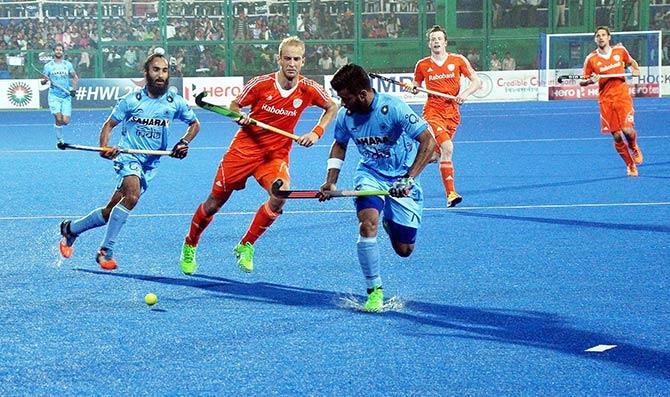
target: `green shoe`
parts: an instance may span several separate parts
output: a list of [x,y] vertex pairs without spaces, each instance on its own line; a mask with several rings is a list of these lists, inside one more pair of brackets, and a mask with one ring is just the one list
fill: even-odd
[[382,311],[383,305],[383,291],[381,287],[375,287],[373,291],[368,294],[368,298],[366,303],[364,306],[364,311],[369,312],[378,312]]
[[234,253],[238,261],[238,266],[245,272],[249,273],[253,271],[253,262],[254,248],[253,244],[248,242],[244,244],[238,244],[234,249]]
[[196,257],[197,246],[192,246],[186,243],[183,243],[182,250],[180,258],[180,266],[183,273],[187,275],[191,275],[195,272],[197,268]]

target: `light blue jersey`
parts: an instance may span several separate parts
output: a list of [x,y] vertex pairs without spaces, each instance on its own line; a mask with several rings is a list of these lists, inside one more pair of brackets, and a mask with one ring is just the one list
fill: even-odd
[[[128,94],[119,100],[111,113],[110,117],[122,125],[122,135],[118,147],[128,149],[164,150],[168,148],[169,129],[173,120],[180,120],[189,125],[197,120],[195,114],[183,98],[175,93],[168,90],[164,95],[158,98],[149,97],[145,87]],[[137,154],[120,154],[115,160],[114,164],[120,179],[129,175],[136,175],[141,178],[142,190],[146,190],[147,183],[153,176],[153,171],[159,163],[160,156]]]
[[[356,190],[388,190],[394,181],[406,174],[416,158],[419,144],[416,137],[428,128],[428,124],[420,117],[402,100],[386,94],[376,93],[369,113],[353,113],[344,108],[338,111],[335,128],[335,141],[346,146],[351,139],[356,145],[361,156],[354,178],[354,186]],[[415,229],[420,226],[423,207],[423,193],[418,179],[410,190],[410,196],[401,198],[387,197],[384,201],[383,207],[384,219]]]
[[405,175],[414,161],[417,153],[418,145],[416,138],[419,134],[428,128],[427,123],[421,118],[403,101],[387,94],[376,93],[369,113],[353,113],[342,107],[338,112],[335,127],[334,137],[337,142],[345,146],[351,138],[356,145],[361,157],[358,167],[391,182]]
[[65,60],[58,62],[52,60],[45,64],[43,71],[43,74],[47,76],[51,82],[56,83],[49,88],[49,96],[54,96],[60,98],[70,98],[69,93],[55,86],[55,84],[69,91],[72,87],[70,81],[70,74],[74,73],[73,65],[69,61]]

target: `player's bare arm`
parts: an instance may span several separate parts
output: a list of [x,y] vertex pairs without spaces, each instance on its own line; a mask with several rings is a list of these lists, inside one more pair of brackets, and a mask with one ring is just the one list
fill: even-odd
[[236,121],[238,124],[244,126],[244,125],[248,125],[251,123],[250,116],[246,113],[241,111],[241,107],[237,101],[233,100],[230,104],[229,109],[240,114],[241,114],[242,117]]
[[190,143],[198,134],[200,130],[201,126],[199,120],[194,120],[188,127],[185,134],[181,139],[186,141]]
[[[101,128],[99,142],[101,147],[108,147],[109,142],[111,137],[113,128],[119,123],[110,116],[105,122]],[[107,159],[114,159],[120,152],[117,147],[112,147],[108,150],[103,150],[100,152],[100,156]]]
[[347,146],[335,141],[331,146],[328,162],[326,179],[324,183],[321,185],[320,190],[323,194],[319,199],[321,201],[328,200],[333,197],[328,196],[327,191],[336,191],[336,184],[338,180],[341,166],[346,156]]
[[79,78],[77,74],[74,71],[70,73],[70,80],[72,88],[72,90],[76,91],[78,88],[78,82]]
[[470,82],[468,88],[458,95],[455,100],[459,104],[464,103],[467,98],[472,94],[481,88],[482,84],[481,80],[478,76],[475,71],[471,69],[469,78]]
[[191,141],[196,137],[200,130],[200,124],[198,120],[194,120],[188,127],[184,135],[174,146],[172,150],[171,156],[178,159],[182,159],[186,157],[188,153],[188,148]]
[[426,129],[418,135],[416,139],[419,143],[418,151],[415,159],[408,171],[407,176],[415,177],[421,173],[430,160],[436,146],[436,142],[433,136],[428,129]]
[[309,147],[315,144],[319,140],[323,133],[325,129],[332,120],[336,115],[338,108],[337,104],[331,100],[327,106],[321,108],[325,110],[324,111],[321,116],[316,126],[310,132],[303,135],[297,141],[298,144],[305,147]]
[[631,58],[630,62],[625,65],[631,67],[631,74],[634,76],[639,76],[640,74],[640,70],[638,62],[634,59]]

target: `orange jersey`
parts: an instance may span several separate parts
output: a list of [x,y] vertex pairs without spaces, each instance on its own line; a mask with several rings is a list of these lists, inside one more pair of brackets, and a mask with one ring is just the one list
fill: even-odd
[[[303,76],[298,76],[298,84],[290,90],[285,90],[279,86],[274,72],[254,78],[245,84],[241,93],[237,96],[236,100],[240,107],[251,106],[250,117],[259,121],[289,132],[293,131],[303,111],[309,106],[314,105],[325,109],[331,101],[330,97],[323,87],[314,81]],[[231,144],[230,150],[234,150],[246,156],[262,156],[268,153],[272,153],[274,157],[286,157],[290,151],[292,143],[291,139],[256,126],[248,125],[239,129]]]
[[[415,67],[414,80],[421,85],[425,82],[425,88],[455,96],[459,94],[461,87],[461,75],[469,77],[473,75],[474,71],[469,62],[464,56],[452,53],[447,53],[447,57],[443,63],[439,64],[431,57],[427,57],[418,61]],[[429,95],[423,111],[424,118],[428,118],[434,113],[450,118],[460,120],[460,115],[458,106],[454,101],[441,97]]]
[[[610,53],[606,55],[601,54],[596,50],[590,53],[585,60],[583,73],[585,79],[588,79],[592,73],[598,74],[602,76],[609,74],[624,74],[626,65],[631,63],[632,58],[626,48],[621,45],[616,45],[611,47]],[[609,101],[623,99],[630,99],[629,89],[624,77],[614,77],[612,78],[601,78],[599,81],[599,99]]]

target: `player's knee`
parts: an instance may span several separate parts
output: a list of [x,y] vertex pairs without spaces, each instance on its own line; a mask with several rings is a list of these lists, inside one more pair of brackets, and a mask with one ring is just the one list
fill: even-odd
[[128,210],[132,210],[136,205],[139,200],[140,196],[140,192],[129,192],[124,195],[124,197],[122,201],[123,206],[127,208]]
[[361,236],[366,237],[373,237],[377,235],[378,229],[378,223],[371,219],[362,220],[359,224],[359,232]]
[[444,158],[451,159],[453,152],[453,144],[451,140],[445,140],[440,146],[440,150],[441,156],[444,160]]
[[409,257],[413,252],[414,248],[414,244],[397,243],[393,243],[393,247],[396,254],[402,257]]
[[621,143],[623,140],[623,134],[619,131],[611,133],[615,143]]
[[227,198],[225,199],[210,194],[206,201],[203,204],[203,209],[205,213],[208,217],[212,216],[218,212],[225,202]]

